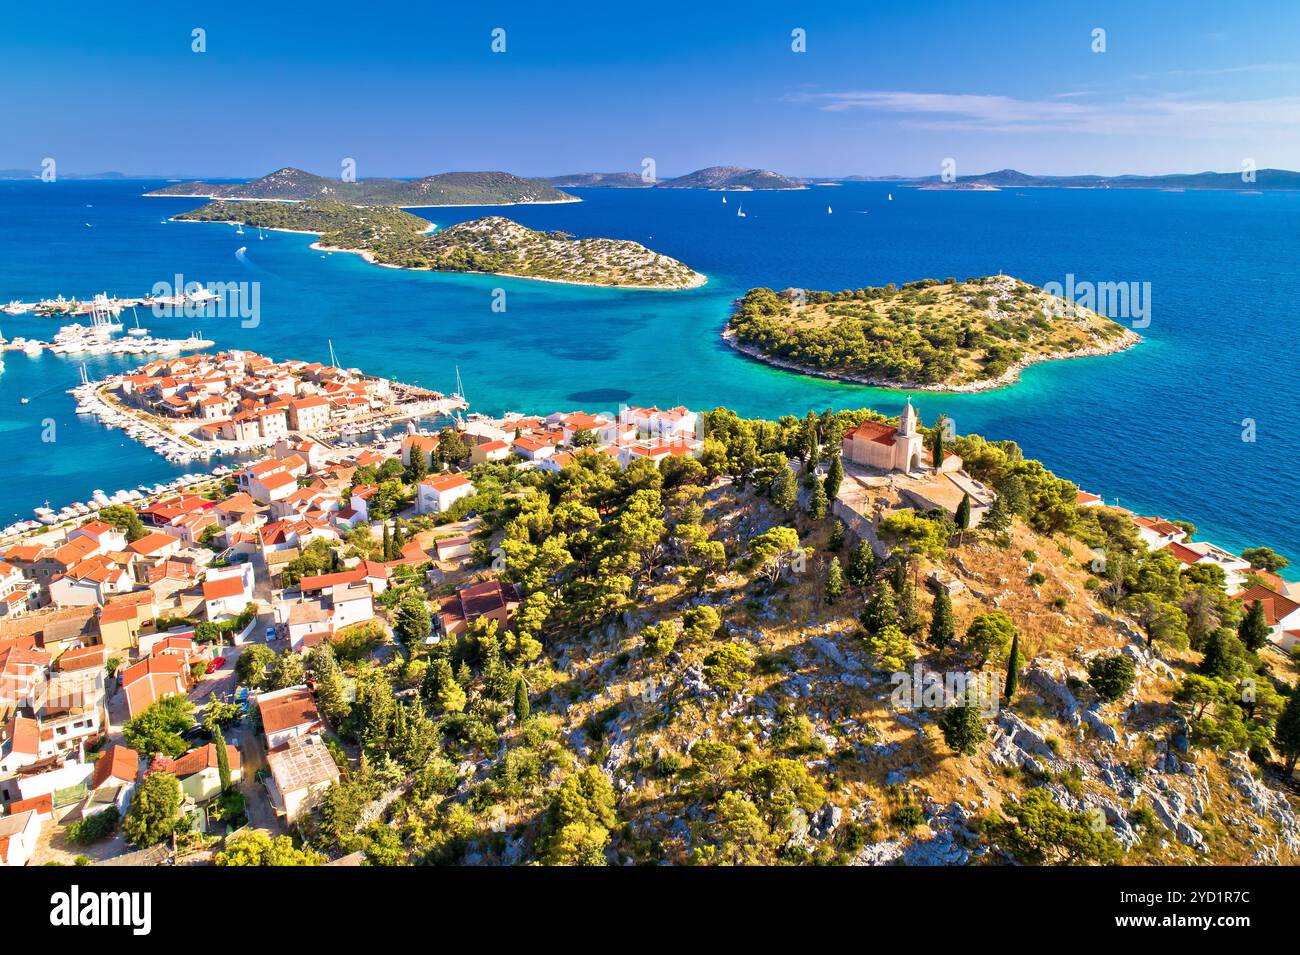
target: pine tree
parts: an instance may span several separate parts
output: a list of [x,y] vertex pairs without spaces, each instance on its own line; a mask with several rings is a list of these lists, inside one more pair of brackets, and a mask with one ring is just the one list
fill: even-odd
[[875,571],[875,555],[869,543],[862,539],[855,547],[849,561],[846,576],[849,583],[860,588],[868,586],[871,581]]
[[844,471],[840,454],[835,454],[832,458],[828,471],[824,479],[823,484],[828,499],[835,500],[844,478]]
[[998,496],[990,506],[980,526],[987,528],[996,534],[1003,534],[1010,528],[1013,516],[1010,506],[1002,496]]
[[977,702],[968,695],[959,703],[946,708],[938,721],[939,726],[949,747],[960,755],[974,755],[980,742],[987,738],[987,732]]
[[514,701],[514,710],[516,722],[521,724],[529,718],[530,708],[527,687],[524,679],[521,675],[516,682]]
[[772,497],[775,506],[788,513],[792,512],[797,505],[798,493],[796,481],[792,472],[787,466],[781,470],[774,483]]
[[941,587],[935,594],[929,633],[929,642],[938,650],[945,650],[955,637],[955,620],[951,598],[947,591]]
[[1273,743],[1278,752],[1285,761],[1286,778],[1290,778],[1300,757],[1300,683],[1291,692],[1282,713],[1277,720]]
[[1249,651],[1256,652],[1265,646],[1271,631],[1266,619],[1262,605],[1259,600],[1255,600],[1239,624],[1238,634],[1242,642]]
[[1235,676],[1242,667],[1244,661],[1241,657],[1243,646],[1230,629],[1221,627],[1213,631],[1205,642],[1203,657],[1198,669],[1204,676],[1230,679]]
[[217,765],[221,790],[223,793],[229,791],[232,785],[232,779],[227,748],[223,733],[218,725],[213,735],[212,745],[216,748]]
[[893,588],[888,581],[882,581],[875,590],[868,601],[860,619],[865,629],[872,634],[879,633],[887,627],[898,627],[898,616],[896,598]]
[[839,552],[842,548],[845,540],[845,526],[842,521],[836,519],[833,523],[828,542],[828,549]]
[[834,604],[842,595],[844,591],[844,578],[838,557],[833,556],[830,560],[825,583],[825,599],[828,604]]
[[813,486],[808,507],[808,516],[815,521],[819,521],[825,518],[828,504],[825,488],[819,483]]
[[1017,691],[1018,687],[1021,663],[1019,648],[1019,635],[1017,631],[1013,637],[1011,649],[1008,657],[1004,688],[1004,701],[1009,705],[1012,701]]

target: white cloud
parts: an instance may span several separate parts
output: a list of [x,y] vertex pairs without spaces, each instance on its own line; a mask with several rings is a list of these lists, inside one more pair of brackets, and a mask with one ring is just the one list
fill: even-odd
[[1300,117],[1300,95],[1247,100],[1198,99],[1189,96],[1167,95],[1123,98],[1108,102],[1078,102],[1076,94],[1062,94],[1046,99],[1020,99],[999,95],[870,90],[795,93],[784,98],[788,101],[806,103],[828,112],[855,112],[898,116],[899,125],[918,129],[981,132],[1030,133],[1049,131],[1109,135],[1116,134],[1161,135],[1201,139],[1243,138],[1273,140]]

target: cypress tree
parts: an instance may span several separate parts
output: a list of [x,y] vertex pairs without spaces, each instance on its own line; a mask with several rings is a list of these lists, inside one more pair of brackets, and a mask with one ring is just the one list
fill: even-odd
[[408,451],[408,476],[410,484],[418,484],[428,473],[428,465],[424,453],[416,443],[412,443]]
[[955,518],[955,522],[959,532],[959,539],[964,540],[964,532],[969,529],[971,521],[971,503],[968,493],[963,493],[963,497],[957,508]]
[[815,521],[821,520],[825,518],[827,511],[827,496],[824,488],[820,483],[814,485],[810,498],[808,508],[808,516]]
[[832,502],[836,498],[844,477],[844,471],[840,455],[836,453],[833,457],[823,484],[827,496]]
[[1008,658],[1004,689],[1004,700],[1007,705],[1011,703],[1018,688],[1021,663],[1019,649],[1019,635],[1018,630],[1013,637],[1011,649]]
[[902,572],[899,576],[899,583],[896,587],[899,628],[909,635],[915,634],[920,626],[920,619],[917,606],[916,591],[914,581],[906,563],[902,565]]
[[932,465],[937,470],[941,468],[943,462],[945,450],[944,445],[944,432],[946,420],[946,416],[941,415],[937,421],[933,432],[932,451]]
[[929,634],[929,641],[936,649],[943,650],[951,643],[955,636],[955,622],[951,597],[945,589],[941,588],[935,594]]
[[1242,642],[1250,651],[1255,652],[1261,649],[1267,642],[1270,632],[1270,628],[1267,622],[1262,605],[1259,600],[1255,600],[1239,624],[1238,634]]
[[521,675],[516,682],[514,701],[514,711],[517,723],[523,724],[529,717],[530,710],[528,694],[526,684],[523,677]]
[[393,559],[392,554],[392,541],[388,523],[385,519],[383,523],[381,548],[382,552],[382,560],[389,561]]
[[216,749],[217,763],[220,785],[222,793],[229,791],[232,785],[232,780],[226,743],[222,732],[219,726],[215,729],[212,744]]

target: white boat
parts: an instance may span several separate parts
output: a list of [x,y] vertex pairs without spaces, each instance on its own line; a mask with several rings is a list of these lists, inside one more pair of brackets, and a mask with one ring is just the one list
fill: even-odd
[[723,204],[727,204],[727,199],[725,195],[722,198],[722,202]]
[[244,231],[241,226],[237,226],[236,229],[236,234],[243,235]]
[[827,215],[832,214],[832,209],[829,205],[827,208]]
[[888,193],[890,194],[887,194],[887,199],[892,202],[892,193]]
[[739,217],[747,217],[743,209],[743,204],[738,208],[737,215]]
[[134,326],[127,330],[128,335],[139,337],[148,335],[149,329],[141,327],[138,320],[138,313],[133,306]]

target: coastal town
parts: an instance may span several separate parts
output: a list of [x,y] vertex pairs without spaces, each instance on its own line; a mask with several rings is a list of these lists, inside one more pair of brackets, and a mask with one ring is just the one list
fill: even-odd
[[[782,839],[810,854],[834,849],[859,863],[959,861],[969,857],[947,815],[932,822],[933,838],[845,840],[863,824],[817,781],[835,747],[870,745],[884,755],[932,745],[915,714],[895,713],[904,733],[868,744],[885,719],[856,695],[874,687],[864,654],[886,671],[914,658],[915,574],[935,596],[934,620],[955,602],[974,633],[990,608],[1044,642],[1021,593],[980,567],[1047,530],[1019,503],[1031,476],[993,480],[979,441],[924,427],[911,401],[894,421],[867,413],[753,424],[726,412],[650,407],[446,419],[443,428],[333,447],[321,435],[394,399],[392,383],[321,365],[233,352],[156,361],[111,383],[116,399],[143,413],[185,424],[194,439],[266,448],[266,457],[12,538],[0,552],[0,864],[387,864],[425,854],[448,862],[520,859],[529,823],[513,815],[542,784],[534,758],[563,767],[607,801],[571,847],[543,828],[540,858],[559,863],[737,853],[757,862]],[[810,741],[811,760],[789,760],[809,823],[740,847],[725,833],[659,828],[652,816],[627,815],[666,843],[610,842],[614,813],[635,814],[654,778],[637,769],[632,723],[615,722],[653,713],[671,681],[683,680],[675,706],[744,706],[754,652],[770,652],[778,673],[794,659],[785,643],[805,626],[834,674],[832,697],[811,688],[817,668],[787,675],[808,684],[789,697],[822,700],[806,711],[775,705],[744,720],[771,747],[791,732]],[[1281,579],[1258,553],[1241,557],[1193,536],[1188,524],[1110,507],[1063,481],[1067,512],[1133,544],[1127,561],[1173,570],[1175,586],[1219,588],[1221,614],[1261,621],[1263,641],[1248,650],[1284,660],[1300,638],[1300,585]],[[1156,623],[1131,599],[1096,610],[1119,653],[1093,649],[1089,658],[1135,660],[1144,701],[1183,664],[1151,654]],[[1086,575],[1101,587],[1061,591],[1083,572],[1041,556],[1030,560],[1029,583],[1052,599],[1078,646],[1098,639],[1073,602],[1116,584],[1103,566]],[[991,758],[1016,766],[1061,761],[1010,706],[996,717]],[[410,842],[415,800],[471,795],[458,820],[428,809],[462,835],[419,850]],[[1179,851],[1210,851],[1178,787],[1150,794]],[[1238,779],[1284,849],[1300,853],[1300,827],[1281,796]],[[1119,715],[1092,703],[1082,716],[1109,753],[1150,716],[1135,705]],[[1042,641],[1024,673],[1036,696],[1078,695],[1052,674],[1061,662]],[[863,634],[828,616],[848,585],[864,595]],[[492,825],[518,828],[506,849],[472,833],[471,813],[491,807]],[[704,766],[712,755],[650,724],[640,729]],[[1111,838],[1132,852],[1146,845],[1139,824],[1116,817]],[[772,601],[799,600],[812,587],[807,608],[779,624]],[[699,659],[674,675],[654,669],[682,652]],[[599,559],[596,576],[572,578],[565,566]],[[587,769],[558,751],[561,725]],[[1156,765],[1193,758],[1183,750],[1156,753]],[[573,697],[559,691],[562,672],[582,681]],[[613,732],[607,756],[591,755],[590,744]],[[670,610],[647,620],[650,592]],[[829,723],[822,705],[859,713]],[[824,573],[799,571],[812,553]]]

